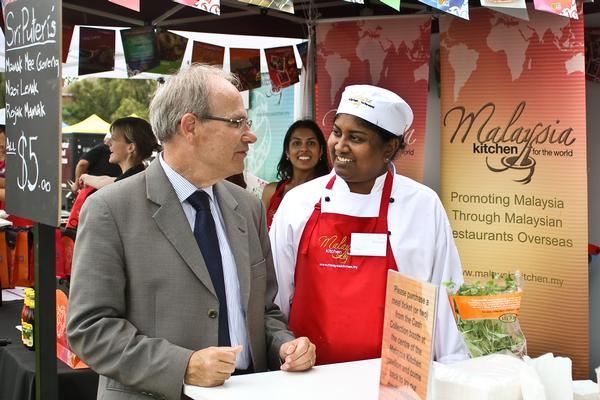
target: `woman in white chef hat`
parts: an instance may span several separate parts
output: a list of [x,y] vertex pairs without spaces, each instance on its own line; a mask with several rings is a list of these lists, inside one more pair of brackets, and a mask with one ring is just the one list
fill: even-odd
[[[285,196],[274,218],[270,234],[279,288],[276,302],[289,318],[290,329],[298,336],[307,336],[317,347],[317,365],[381,357],[382,336],[387,269],[392,269],[414,278],[439,285],[451,279],[459,284],[463,281],[460,261],[446,214],[436,193],[427,187],[397,173],[391,161],[403,145],[403,135],[412,124],[413,114],[409,105],[394,92],[365,84],[345,87],[328,142],[328,152],[334,168],[330,174],[296,187]],[[442,363],[467,358],[467,353],[457,330],[447,298],[441,294],[438,308],[434,357]],[[359,239],[353,233],[369,234]]]

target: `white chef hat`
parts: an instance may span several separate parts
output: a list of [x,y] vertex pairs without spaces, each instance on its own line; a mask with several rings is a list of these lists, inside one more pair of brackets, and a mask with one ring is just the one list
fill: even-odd
[[369,85],[352,85],[345,88],[342,94],[341,100],[337,110],[337,114],[350,114],[361,118],[398,136],[402,136],[411,125],[413,121],[413,112],[409,105],[398,95],[386,89]]

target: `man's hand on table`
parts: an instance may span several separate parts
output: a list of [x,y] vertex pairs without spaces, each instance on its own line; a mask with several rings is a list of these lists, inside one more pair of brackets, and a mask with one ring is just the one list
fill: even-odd
[[184,381],[187,384],[204,387],[212,387],[222,385],[232,374],[235,370],[235,363],[237,355],[243,350],[242,346],[234,347],[211,347],[194,352],[189,360]]
[[283,362],[281,370],[290,372],[297,371],[303,371],[311,368],[315,364],[316,356],[316,346],[306,337],[301,337],[285,343],[281,346],[279,351],[280,357]]

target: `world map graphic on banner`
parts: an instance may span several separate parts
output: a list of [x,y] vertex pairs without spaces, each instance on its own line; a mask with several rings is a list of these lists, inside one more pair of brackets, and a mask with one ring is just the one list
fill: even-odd
[[370,84],[382,87],[397,93],[406,100],[413,110],[415,117],[414,123],[405,136],[408,146],[395,160],[398,172],[417,180],[422,180],[422,168],[429,73],[430,17],[401,17],[402,23],[397,18],[327,23],[318,23],[317,28],[317,84],[316,117],[326,136],[331,131],[336,109],[344,88],[349,85],[358,84]]
[[[522,77],[523,71],[531,71],[534,54],[527,52],[533,42],[543,43],[546,32],[552,33],[552,44],[558,51],[556,55],[562,55],[561,61],[564,65],[566,73],[583,72],[584,60],[584,54],[580,52],[573,55],[573,46],[577,45],[570,34],[562,29],[569,25],[569,19],[543,18],[536,18],[529,21],[518,20],[498,13],[490,13],[490,17],[485,20],[489,28],[486,40],[487,47],[494,52],[501,52],[505,54],[506,66],[510,73],[513,82]],[[477,68],[480,55],[475,49],[469,48],[448,35],[441,45],[448,50],[448,60],[454,73],[454,84],[453,88],[454,100],[457,100],[463,87]]]

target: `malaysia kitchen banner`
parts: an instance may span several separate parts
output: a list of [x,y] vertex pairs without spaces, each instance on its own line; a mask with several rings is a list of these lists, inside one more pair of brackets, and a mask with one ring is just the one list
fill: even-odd
[[294,14],[294,8],[292,0],[238,0],[243,3],[244,3],[277,10],[283,12]]
[[403,16],[400,17],[337,22],[328,22],[318,23],[316,29],[317,42],[316,97],[316,120],[327,137],[332,129],[337,107],[343,91],[346,86],[357,84],[369,84],[382,87],[397,93],[411,106],[414,114],[414,122],[405,135],[406,148],[400,151],[394,160],[398,173],[421,182],[423,175],[423,169],[429,73],[431,16]]
[[153,27],[142,27],[123,30],[120,31],[122,40],[128,75],[130,77],[158,66],[160,62],[156,45],[156,35]]
[[446,16],[440,18],[441,79],[442,84],[441,103],[441,197],[449,217],[462,262],[465,280],[487,282],[495,272],[505,277],[520,270],[524,286],[523,298],[519,318],[527,343],[529,354],[535,357],[547,352],[568,356],[573,360],[573,374],[576,379],[588,379],[588,311],[586,125],[583,22],[529,9],[529,22],[481,8],[472,11],[470,22]]
[[202,10],[216,15],[220,15],[220,0],[171,0],[177,3]]
[[165,30],[161,30],[156,35],[156,43],[155,47],[159,63],[156,67],[152,68],[147,72],[162,74],[174,74],[180,69],[188,40],[187,38]]
[[275,48],[265,49],[265,54],[272,88],[275,92],[299,82],[299,73],[296,62],[293,46],[284,46]]
[[110,29],[90,28],[80,27],[79,44],[79,63],[78,74],[83,75],[114,70],[115,42],[115,31]]
[[140,0],[108,0],[111,2],[138,12],[140,11]]
[[230,48],[230,71],[238,76],[243,90],[248,90],[261,87],[260,53],[260,49]]
[[225,48],[220,46],[201,42],[193,41],[192,58],[192,63],[199,63],[222,67],[224,62]]

